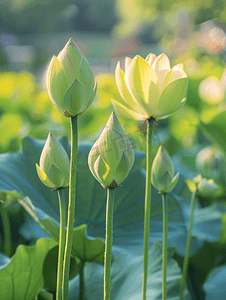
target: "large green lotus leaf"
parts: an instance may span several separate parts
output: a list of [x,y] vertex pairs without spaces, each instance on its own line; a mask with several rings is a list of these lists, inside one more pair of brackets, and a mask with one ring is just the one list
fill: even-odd
[[[57,245],[51,249],[47,254],[44,261],[43,268],[44,288],[45,289],[49,291],[55,292],[57,287],[57,276],[58,258],[58,254],[59,246]],[[72,257],[71,256],[70,265],[70,269],[69,278],[71,279],[78,275],[79,273],[79,265],[77,262],[77,260]]]
[[[211,243],[211,242],[215,242],[219,240],[221,235],[222,229],[222,221],[221,223],[222,213],[216,202],[210,205],[211,206],[200,208],[197,203],[194,215],[194,225],[193,229],[192,234],[201,240],[201,239]],[[189,220],[190,214],[190,204],[186,203],[183,207],[183,214],[184,216],[185,222],[187,225]]]
[[221,112],[220,112],[213,118],[212,118],[210,122],[206,123],[200,122],[200,128],[203,132],[206,137],[212,142],[218,146],[225,154],[226,152],[226,110]]
[[[15,191],[21,195],[20,203],[24,206],[29,213],[51,237],[57,239],[58,235],[59,217],[59,213],[57,193],[44,186],[39,179],[34,164],[38,162],[45,141],[41,141],[27,136],[23,141],[21,150],[17,153],[0,155],[0,190],[5,192],[10,191]],[[113,240],[114,246],[118,246],[128,250],[134,251],[137,255],[141,255],[143,251],[143,226],[144,204],[145,171],[141,166],[141,162],[145,156],[144,153],[136,151],[136,158],[135,163],[127,179],[123,182],[121,187],[116,188],[114,214],[114,235]],[[78,154],[77,198],[76,202],[75,225],[77,227],[85,223],[89,224],[87,232],[91,237],[105,237],[105,218],[106,192],[93,176],[89,170],[87,160],[88,154],[91,148],[91,144],[80,144]],[[169,204],[169,247],[182,247],[181,253],[184,252],[185,243],[180,242],[186,240],[187,230],[187,224],[185,224],[183,213],[180,204],[170,194],[168,198]],[[152,190],[151,220],[150,227],[150,246],[156,241],[162,241],[162,216],[161,197],[153,187]],[[196,239],[192,246],[192,250],[195,254],[201,247],[203,242]],[[63,138],[59,140],[69,154],[69,144],[67,140]]]
[[[143,256],[140,256],[133,258],[127,253],[118,253],[116,256],[114,252],[115,258],[112,263],[111,288],[111,298],[115,300],[138,300],[142,299],[143,264]],[[162,299],[162,248],[160,244],[155,242],[149,253],[148,281],[147,282],[147,299],[156,300]],[[86,266],[84,271],[85,283],[85,300],[98,300],[103,299],[103,272],[104,274],[103,265],[91,263]],[[168,252],[167,277],[167,300],[178,300],[181,275],[181,271],[176,261],[172,257],[172,253]],[[69,300],[79,300],[79,278],[77,277],[70,281],[69,292]],[[184,299],[187,300],[191,298],[186,290]]]
[[[223,228],[222,221],[223,212],[222,207],[219,203],[214,203],[207,207],[201,207],[197,199],[196,202],[194,215],[192,233],[193,238],[192,241],[193,245],[193,249],[191,248],[190,254],[192,257],[196,253],[198,248],[200,249],[203,244],[206,241],[210,243],[216,242],[220,239],[222,232]],[[186,229],[187,233],[189,228],[190,210],[190,201],[186,201],[181,197],[172,192],[172,195],[178,202],[181,205],[184,222]],[[178,245],[176,249],[176,253],[184,257],[185,251],[184,245],[186,242],[186,236],[181,236],[180,243],[178,240]]]
[[[57,243],[51,239],[46,239],[44,238],[37,241],[36,245],[31,247],[22,245],[19,246],[14,256],[7,263],[7,259],[3,260],[3,264],[0,268],[0,280],[1,284],[0,295],[0,299],[5,300],[13,300],[17,299],[24,300],[29,300],[34,299],[41,290],[44,284],[44,280],[42,274],[44,261],[47,254]],[[2,259],[1,262],[2,265]]]
[[29,214],[25,214],[24,218],[24,222],[22,224],[19,229],[19,233],[28,241],[32,239],[34,240],[38,240],[40,238],[50,238],[50,235],[47,234],[45,230],[40,227],[37,222],[34,221]]
[[[72,256],[76,257],[85,262],[91,262],[89,261],[100,263],[104,263],[104,249],[105,245],[103,240],[100,238],[92,239],[87,236],[87,225],[83,224],[73,229],[73,237],[72,252]],[[28,197],[23,198],[25,199],[18,199],[19,203],[29,212],[29,214],[44,231],[50,236],[58,242],[59,236],[59,224],[52,218],[45,214],[37,208],[35,209]]]
[[219,267],[212,270],[207,279],[204,285],[204,290],[206,294],[206,300],[225,300],[226,290],[226,283],[225,285],[226,279],[226,265]]
[[84,262],[91,262],[104,263],[104,255],[105,245],[104,241],[100,238],[92,239],[87,238],[87,234],[86,232],[87,224],[86,226],[85,224],[78,227],[73,230],[73,247],[72,252],[75,257],[77,257]]

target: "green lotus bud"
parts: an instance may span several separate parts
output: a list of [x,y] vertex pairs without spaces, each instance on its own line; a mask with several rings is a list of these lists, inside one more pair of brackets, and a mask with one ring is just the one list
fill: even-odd
[[199,194],[203,197],[210,197],[217,191],[218,187],[218,185],[213,181],[215,180],[211,179],[207,180],[208,179],[203,178],[201,182],[199,183],[198,188]]
[[36,165],[37,172],[40,179],[47,187],[54,188],[66,187],[69,183],[69,158],[65,150],[61,144],[55,139],[50,132],[47,139],[42,151],[39,164],[41,166]]
[[203,176],[204,177],[209,178],[211,177],[216,179],[217,178],[220,176],[220,164],[221,156],[219,151],[213,147],[209,146],[200,151],[197,155],[196,158],[196,166],[198,170]]
[[171,192],[176,185],[178,181],[179,177],[179,172],[174,176],[175,171],[174,170],[174,166],[171,159],[164,149],[163,146],[160,146],[156,155],[153,162],[151,173],[151,181],[153,185],[159,192],[159,193],[163,194]]
[[109,187],[115,187],[119,185],[124,181],[132,167],[134,162],[135,157],[133,148],[130,142],[118,120],[114,112],[113,112],[110,117],[100,137],[95,143],[92,148],[89,154],[88,161],[89,167],[94,177],[101,183],[104,188]]
[[112,103],[116,112],[125,118],[129,119],[142,120],[152,118],[159,119],[167,117],[176,111],[185,103],[188,83],[188,79],[186,74],[183,69],[183,64],[179,64],[171,68],[169,59],[166,54],[162,54],[157,57],[151,53],[144,59],[138,55],[131,59],[127,57],[125,61],[125,73],[120,67],[120,62],[118,62],[115,72],[116,83],[122,99],[112,99]]
[[215,183],[213,179],[206,180],[208,179],[204,178],[199,174],[193,178],[193,182],[196,184],[198,192],[200,196],[205,197],[207,198],[212,196],[216,191],[218,189],[218,185]]
[[90,106],[94,99],[96,91],[96,86],[94,82],[94,77],[92,71],[88,62],[71,38],[57,57],[53,56],[48,68],[47,73],[46,80],[48,92],[51,100],[54,105],[61,113],[67,117],[72,117],[81,114]]

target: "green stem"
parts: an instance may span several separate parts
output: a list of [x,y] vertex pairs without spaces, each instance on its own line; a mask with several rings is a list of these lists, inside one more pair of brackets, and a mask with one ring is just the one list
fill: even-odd
[[147,279],[148,273],[148,261],[149,239],[149,231],[150,223],[151,201],[151,172],[152,162],[151,158],[152,136],[152,132],[154,120],[155,119],[151,118],[148,121],[147,127],[146,146],[146,177],[145,198],[145,203],[144,224],[144,250],[143,271],[143,281],[142,296],[142,300],[146,300]]
[[85,262],[83,261],[81,261],[79,269],[79,275],[80,285],[79,296],[79,300],[84,300],[84,266]]
[[106,231],[105,246],[105,250],[104,271],[104,300],[110,300],[110,290],[111,270],[111,266],[112,250],[113,230],[113,216],[114,204],[115,188],[107,188],[107,195],[106,216]]
[[10,225],[10,221],[7,209],[5,203],[3,204],[1,204],[1,209],[2,223],[4,235],[4,254],[10,257],[11,253],[11,236]]
[[194,212],[196,199],[196,195],[197,191],[196,191],[194,192],[193,192],[191,197],[190,214],[189,229],[187,237],[185,255],[183,265],[183,272],[180,289],[180,300],[183,300],[184,292],[185,285],[186,281],[187,274],[189,261],[190,248],[191,244],[191,238],[193,223]]
[[166,300],[167,298],[167,247],[168,229],[168,202],[165,194],[162,194],[162,200],[163,218],[163,240],[162,259],[162,300]]
[[59,201],[60,215],[60,224],[59,243],[58,262],[57,279],[57,283],[56,300],[61,300],[62,298],[62,287],[63,269],[63,265],[64,251],[65,245],[66,229],[65,231],[66,223],[65,204],[65,198],[64,189],[57,189]]
[[72,245],[73,235],[74,218],[75,212],[75,199],[76,179],[77,163],[78,141],[77,116],[70,118],[71,130],[71,152],[70,167],[69,190],[68,216],[67,223],[66,241],[65,250],[64,262],[63,271],[63,300],[68,300],[69,279],[70,263]]

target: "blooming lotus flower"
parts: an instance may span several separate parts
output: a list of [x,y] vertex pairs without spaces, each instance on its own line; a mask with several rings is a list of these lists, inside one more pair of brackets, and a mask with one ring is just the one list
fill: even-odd
[[119,114],[128,119],[143,120],[152,117],[155,119],[165,118],[176,111],[185,103],[188,83],[187,76],[183,69],[183,64],[179,64],[171,68],[170,66],[170,62],[166,54],[162,54],[157,57],[151,53],[144,59],[138,55],[132,59],[127,57],[125,60],[125,73],[120,67],[120,62],[118,62],[115,72],[116,83],[122,98],[120,102],[115,99],[112,102],[115,109]]
[[48,137],[45,144],[41,154],[39,167],[37,163],[36,166],[37,172],[40,179],[47,187],[54,188],[58,188],[66,186],[69,184],[69,158],[65,150],[61,144],[55,139],[51,133],[49,133]]
[[92,71],[88,62],[71,38],[58,56],[53,56],[48,68],[47,73],[46,80],[48,92],[51,100],[54,105],[61,113],[67,117],[72,117],[82,113],[90,106],[94,99],[96,91],[96,86],[94,82],[94,77]]
[[160,146],[152,164],[151,176],[151,180],[152,184],[159,192],[159,193],[163,194],[171,192],[176,185],[178,181],[179,177],[179,171],[174,177],[174,166],[171,159],[164,149],[163,146]]
[[89,167],[94,177],[101,183],[104,188],[109,187],[113,188],[119,185],[124,181],[133,165],[135,157],[133,148],[130,142],[118,120],[114,112],[113,112],[110,117],[101,135],[97,141],[96,141],[91,150],[88,157],[88,161]]

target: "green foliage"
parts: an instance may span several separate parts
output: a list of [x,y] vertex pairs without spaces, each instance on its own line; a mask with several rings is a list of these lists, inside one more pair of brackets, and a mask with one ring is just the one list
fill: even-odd
[[206,294],[206,300],[213,300],[217,299],[222,300],[225,298],[226,287],[225,287],[226,267],[225,265],[223,265],[212,270],[207,279],[204,285],[204,289]]
[[[125,299],[136,300],[141,298],[143,270],[143,257],[140,256],[132,258],[128,254],[122,253],[118,253],[112,264],[112,282],[111,297],[116,300]],[[159,300],[162,299],[161,283],[162,251],[161,245],[156,242],[150,250],[149,255],[149,262],[148,273],[149,273],[147,285],[147,299]],[[90,264],[85,267],[85,275],[86,281],[90,284],[86,286],[85,295],[87,299],[97,300],[103,297],[103,286],[102,282],[103,278],[103,266],[95,264]],[[168,255],[167,279],[168,295],[167,299],[172,300],[178,299],[179,287],[181,272],[176,262],[172,257],[173,253],[169,250]],[[70,282],[69,300],[78,299],[79,282],[77,277]],[[186,290],[185,296],[186,300],[191,299]]]
[[[8,155],[4,154],[0,155],[0,190],[5,192],[10,191],[16,191],[21,195],[18,200],[31,216],[47,234],[57,241],[59,228],[59,210],[56,192],[52,192],[50,188],[45,187],[39,180],[35,168],[35,162],[38,161],[44,142],[33,138],[28,137],[23,140],[23,148],[17,153]],[[138,255],[142,255],[142,248],[141,248],[143,232],[144,188],[145,178],[145,174],[141,164],[145,154],[136,151],[136,157],[134,165],[128,177],[116,191],[114,217],[114,235],[113,244]],[[92,175],[88,166],[87,159],[91,146],[88,144],[80,144],[78,158],[77,201],[75,219],[75,227],[88,223],[87,231],[89,236],[105,238],[105,191]],[[184,199],[179,197],[174,193],[172,197],[169,193],[169,247],[176,247],[177,254],[184,255],[186,238],[189,218],[189,206],[185,206]],[[197,224],[195,220],[194,231],[200,232],[193,241],[191,255],[193,255],[200,250],[205,240],[212,242],[219,239],[221,232],[221,214],[216,207],[211,207],[209,214],[204,214],[201,225],[197,216]],[[152,202],[150,233],[150,247],[157,240],[161,243],[162,237],[162,210],[160,196],[153,188],[152,193],[153,204]],[[182,177],[175,191],[183,194],[186,187],[182,182]],[[63,138],[59,140],[68,153],[69,151],[69,145],[66,139]],[[208,225],[208,219],[212,213],[212,223]],[[200,208],[199,214],[204,213],[206,209]],[[202,228],[201,233],[197,228]],[[215,231],[213,235],[211,228]]]
[[223,111],[219,111],[208,123],[200,122],[200,127],[203,132],[211,142],[212,142],[217,146],[225,153],[226,153],[226,112],[225,110]]
[[[58,249],[59,249],[58,245],[54,247],[47,253],[47,254],[44,261],[43,267],[43,271],[44,287],[46,289],[49,291],[54,292],[56,291],[57,277],[57,273],[58,253]],[[77,261],[73,258],[71,258],[70,265],[70,271],[69,278],[71,279],[78,275],[78,270],[79,272]]]
[[17,249],[16,253],[7,264],[1,265],[0,272],[1,287],[0,294],[1,299],[9,299],[7,300],[20,299],[29,300],[34,299],[41,290],[43,288],[44,282],[42,274],[43,268],[43,264],[46,256],[49,250],[53,248],[56,244],[56,242],[50,239],[41,239],[37,241],[35,246],[31,247],[20,245]]

